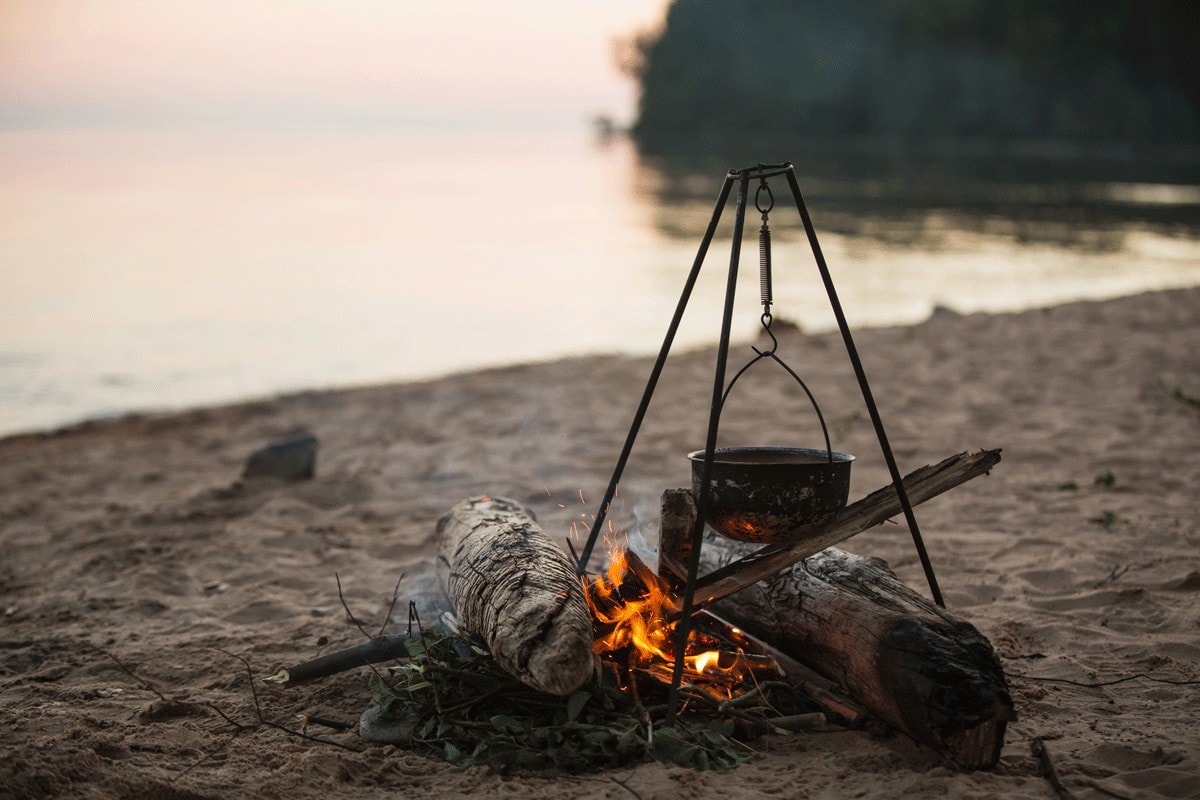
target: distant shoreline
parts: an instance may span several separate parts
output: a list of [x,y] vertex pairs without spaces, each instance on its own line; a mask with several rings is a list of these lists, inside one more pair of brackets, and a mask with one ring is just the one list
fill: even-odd
[[[445,381],[458,381],[530,367],[543,367],[583,360],[616,358],[631,362],[646,361],[650,354],[615,354],[610,351],[598,351],[489,365],[398,380],[335,386],[301,388],[281,392],[171,408],[132,409],[107,415],[99,415],[44,428],[0,433],[0,443],[12,440],[56,438],[86,432],[102,433],[108,429],[128,425],[154,424],[158,421],[183,421],[190,417],[203,418],[225,411],[267,408],[277,403],[302,402],[312,398],[334,399],[338,396],[403,387],[430,385]],[[1004,318],[1036,311],[1047,311],[1062,307],[1127,302],[1138,297],[1190,291],[1186,288],[1150,291],[1101,299],[1078,300],[1015,311],[960,313],[942,306],[935,306],[926,320],[908,323],[859,326],[852,333],[869,331],[872,336],[894,331],[910,330],[925,324],[934,316],[978,316]],[[672,355],[708,349],[716,343],[715,342],[675,348]],[[733,342],[736,348],[746,342]]]

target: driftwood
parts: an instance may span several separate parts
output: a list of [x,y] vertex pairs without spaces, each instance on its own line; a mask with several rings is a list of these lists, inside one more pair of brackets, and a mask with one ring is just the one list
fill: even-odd
[[593,674],[592,621],[580,581],[570,560],[555,542],[542,531],[529,512],[513,500],[486,497],[463,500],[438,522],[439,558],[448,570],[448,590],[462,629],[480,635],[498,664],[525,684],[551,694],[566,696],[584,684]]
[[[1007,722],[1015,717],[1003,672],[988,640],[971,625],[927,601],[896,578],[881,561],[854,556],[833,547],[712,606],[724,618],[831,679],[883,721],[933,749],[963,769],[992,767],[999,758]],[[695,512],[690,490],[682,489],[664,493],[660,569],[684,561]],[[733,545],[710,532],[701,551],[702,570],[711,570],[735,559]]]

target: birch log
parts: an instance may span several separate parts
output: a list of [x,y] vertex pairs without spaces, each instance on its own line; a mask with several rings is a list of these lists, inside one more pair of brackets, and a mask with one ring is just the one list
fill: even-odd
[[592,623],[581,584],[571,561],[556,543],[540,529],[530,512],[514,501],[501,498],[472,498],[459,503],[438,523],[439,556],[449,572],[447,586],[461,628],[480,636],[499,665],[528,686],[555,695],[566,696],[587,682],[593,672]]
[[[988,640],[968,622],[930,603],[894,576],[881,561],[830,548],[712,606],[719,615],[834,681],[883,721],[937,751],[962,769],[993,767],[999,758],[1008,720],[1016,718],[1002,668]],[[695,506],[688,489],[665,492],[660,566],[677,563],[690,535]],[[709,532],[701,551],[701,570],[710,570],[736,558],[733,545]]]

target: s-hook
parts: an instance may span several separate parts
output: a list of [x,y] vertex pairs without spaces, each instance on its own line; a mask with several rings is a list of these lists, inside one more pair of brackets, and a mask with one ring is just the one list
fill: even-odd
[[[756,355],[737,372],[727,385],[721,397],[720,404],[722,409],[739,379],[754,365],[766,357],[772,359],[802,388],[816,414],[821,426],[829,461],[834,461],[829,432],[820,408],[811,390],[795,371],[777,353],[779,341],[771,329],[773,318],[771,307],[773,302],[772,275],[771,236],[769,225],[769,214],[775,203],[766,177],[762,176],[755,195],[755,207],[760,212],[762,221],[759,233],[760,295],[763,310],[760,320],[763,328],[771,343],[766,349],[750,346]],[[765,165],[759,164],[760,170],[765,169]]]

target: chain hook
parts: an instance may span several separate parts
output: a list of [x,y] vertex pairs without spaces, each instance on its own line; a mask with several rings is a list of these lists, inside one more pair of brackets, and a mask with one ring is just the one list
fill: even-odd
[[774,356],[778,348],[779,344],[776,336],[771,329],[773,318],[768,307],[759,318],[764,331],[771,341],[770,347],[765,350],[761,350],[751,345],[751,349],[760,357]]
[[[765,177],[761,178],[755,194],[755,204],[756,208],[762,215],[765,222],[769,213],[773,209],[774,201],[773,194]],[[765,190],[767,198],[765,209],[761,198]]]

